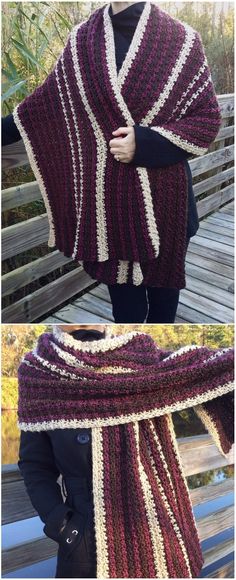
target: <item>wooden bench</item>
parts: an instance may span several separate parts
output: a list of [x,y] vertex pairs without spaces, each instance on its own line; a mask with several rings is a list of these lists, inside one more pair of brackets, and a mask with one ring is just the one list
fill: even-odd
[[[202,323],[207,322],[233,322],[232,294],[233,270],[233,216],[227,212],[227,206],[233,199],[234,194],[233,179],[234,172],[233,165],[234,148],[232,143],[234,132],[233,122],[234,108],[234,94],[218,95],[223,120],[222,126],[215,141],[210,147],[208,153],[189,161],[193,177],[194,188],[201,224],[200,232],[191,240],[187,260],[187,288],[182,292],[177,321]],[[4,274],[2,280],[2,297],[11,297],[18,289],[27,288],[23,298],[15,300],[2,310],[2,322],[20,322],[45,321],[48,314],[56,316],[56,323],[61,320],[68,321],[61,310],[64,305],[72,302],[69,318],[77,314],[81,316],[80,322],[103,322],[112,320],[111,307],[99,302],[91,291],[98,286],[97,282],[91,279],[80,266],[74,264],[72,270],[61,275],[55,280],[31,292],[30,284],[61,268],[73,261],[56,250],[52,251],[48,249],[46,255],[18,267],[13,266],[12,270]],[[14,265],[14,257],[47,242],[49,228],[46,212],[4,228],[2,234],[2,260],[12,259]],[[13,209],[42,199],[37,182],[33,181],[22,185],[5,189],[2,194],[2,211]],[[3,148],[3,168],[15,168],[29,163],[22,140],[14,144]],[[74,302],[83,295],[85,297],[79,312]],[[224,213],[219,214],[221,206]],[[87,301],[91,303],[90,309]]]
[[[2,471],[2,549],[2,578],[54,577],[56,560],[57,544],[43,535],[43,524],[32,506],[27,494],[17,465],[4,465]],[[200,577],[218,577],[233,578],[233,552],[234,548],[233,535],[234,520],[233,515],[233,478],[222,480],[220,477],[216,483],[206,485],[193,489],[190,493],[204,556],[204,566]],[[225,458],[219,453],[210,436],[206,434],[178,439],[185,475],[189,476],[224,467],[232,464],[234,460],[233,451]]]

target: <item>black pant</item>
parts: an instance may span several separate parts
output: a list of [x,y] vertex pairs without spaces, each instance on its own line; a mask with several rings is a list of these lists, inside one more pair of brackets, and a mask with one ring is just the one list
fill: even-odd
[[[146,320],[146,323],[174,323],[179,300],[180,290],[173,288],[164,288],[139,286],[135,286],[131,284],[116,284],[112,285],[108,285],[108,288],[112,304],[112,310],[115,323],[142,323]],[[191,238],[187,237],[186,252]]]
[[113,285],[109,285],[108,288],[110,294],[112,305],[113,316],[116,323],[142,323],[146,320],[147,323],[170,323],[174,322],[179,300],[179,290],[172,288],[164,288],[137,286],[126,284],[117,284]]

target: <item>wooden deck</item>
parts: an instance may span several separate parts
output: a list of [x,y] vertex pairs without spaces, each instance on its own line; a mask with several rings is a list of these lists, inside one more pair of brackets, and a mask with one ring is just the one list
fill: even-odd
[[[183,323],[232,323],[234,319],[234,297],[233,293],[234,259],[234,202],[231,202],[201,222],[197,233],[190,242],[186,261],[186,288],[181,291],[179,305],[177,313],[176,322]],[[67,322],[72,323],[87,323],[91,322],[100,323],[113,321],[112,310],[109,294],[105,285],[101,284],[87,292],[82,297],[59,309],[51,316],[47,317],[44,322],[51,323]]]

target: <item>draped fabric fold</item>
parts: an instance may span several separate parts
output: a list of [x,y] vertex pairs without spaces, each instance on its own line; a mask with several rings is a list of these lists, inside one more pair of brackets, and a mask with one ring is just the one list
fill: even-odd
[[233,442],[233,348],[216,350],[191,344],[176,351],[159,349],[149,335],[137,332],[86,342],[78,340],[56,327],[52,332],[39,336],[35,349],[24,356],[18,370],[19,388],[18,427],[26,431],[40,431],[81,427],[92,429],[92,449],[93,491],[98,578],[189,578],[198,576],[203,563],[201,549],[186,481],[181,463],[172,420],[172,412],[193,407],[211,433],[221,452],[226,456]]
[[66,255],[83,264],[92,276],[110,283],[132,283],[181,288],[185,286],[184,264],[186,245],[187,207],[187,177],[184,162],[164,168],[150,169],[117,162],[108,149],[113,130],[123,126],[138,124],[151,127],[181,147],[196,155],[204,154],[218,133],[221,120],[220,110],[199,33],[186,24],[173,18],[154,4],[147,1],[138,23],[130,46],[118,75],[116,69],[114,37],[108,5],[97,9],[88,20],[73,27],[52,71],[40,86],[13,109],[14,119],[23,140],[46,206],[50,228],[48,246],[55,246]]

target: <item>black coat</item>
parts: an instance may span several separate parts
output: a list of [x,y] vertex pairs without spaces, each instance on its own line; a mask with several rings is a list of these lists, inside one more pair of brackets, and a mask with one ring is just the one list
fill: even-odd
[[[29,496],[33,505],[44,524],[44,533],[58,543],[57,564],[56,577],[96,577],[96,559],[94,521],[94,511],[92,491],[92,458],[91,429],[74,428],[66,428],[37,432],[21,431],[18,464],[21,473]],[[88,330],[79,330],[73,332],[73,337],[82,340],[91,340],[104,338],[104,333]],[[60,484],[56,481],[62,474],[62,489],[66,498],[64,502]]]
[[[44,531],[47,536],[58,542],[57,567],[56,577],[95,577],[96,565],[95,541],[93,521],[92,476],[91,445],[91,431],[87,429],[75,429],[57,429],[45,432],[21,432],[19,459],[18,464],[26,486],[27,491],[33,505],[44,523]],[[63,490],[67,495],[64,504],[60,484],[56,482],[61,473],[63,477]]]

